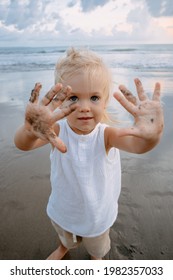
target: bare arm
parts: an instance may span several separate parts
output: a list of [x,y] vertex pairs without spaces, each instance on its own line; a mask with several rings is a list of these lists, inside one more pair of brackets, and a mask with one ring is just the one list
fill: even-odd
[[26,151],[38,148],[42,146],[47,144],[49,142],[45,140],[45,141],[35,136],[32,132],[28,131],[25,127],[25,125],[22,125],[16,132],[14,139],[14,142],[17,148],[19,148],[21,150]]
[[160,100],[160,84],[156,83],[153,95],[152,100],[147,97],[143,89],[142,84],[139,79],[135,79],[135,83],[139,99],[138,101],[124,86],[120,86],[120,89],[123,94],[117,92],[113,95],[127,111],[133,115],[134,119],[134,125],[130,127],[126,128],[114,128],[108,127],[105,131],[105,140],[107,151],[112,147],[116,147],[122,150],[133,153],[144,153],[150,150],[156,146],[160,139],[162,134],[164,122],[163,113]]
[[[62,92],[62,84],[56,84],[39,102],[39,93],[41,88],[41,84],[37,83],[31,93],[30,101],[26,108],[24,125],[19,128],[16,133],[14,139],[15,145],[20,149],[25,151],[34,149],[42,146],[48,143],[57,148],[62,152],[66,152],[66,147],[62,140],[57,136],[59,132],[59,126],[56,122],[72,112],[76,109],[76,105],[72,104],[68,101],[66,99],[71,90],[69,86]],[[58,111],[54,111],[58,107],[61,109]]]

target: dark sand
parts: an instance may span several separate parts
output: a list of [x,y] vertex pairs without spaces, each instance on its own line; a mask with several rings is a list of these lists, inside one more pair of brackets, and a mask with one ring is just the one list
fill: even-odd
[[[105,259],[130,259],[141,260],[162,259],[173,260],[173,124],[173,97],[164,97],[165,125],[164,135],[159,145],[152,151],[144,155],[138,155],[121,153],[122,159],[122,190],[119,202],[119,213],[117,221],[111,230],[112,249]],[[49,254],[57,247],[58,243],[56,234],[50,223],[46,213],[46,209],[47,201],[50,193],[49,170],[50,172],[49,157],[50,147],[47,146],[31,152],[23,152],[18,150],[13,143],[13,137],[16,130],[23,121],[23,108],[21,104],[17,104],[15,97],[0,103],[0,116],[1,120],[0,129],[0,260],[46,259]],[[68,260],[81,259],[90,259],[82,245],[77,249],[71,251],[64,257]]]

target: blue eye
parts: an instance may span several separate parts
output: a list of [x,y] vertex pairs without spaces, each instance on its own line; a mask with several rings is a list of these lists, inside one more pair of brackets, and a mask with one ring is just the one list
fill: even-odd
[[78,98],[77,96],[72,96],[68,99],[73,102],[77,102]]
[[92,96],[91,99],[93,102],[96,102],[100,99],[99,96]]

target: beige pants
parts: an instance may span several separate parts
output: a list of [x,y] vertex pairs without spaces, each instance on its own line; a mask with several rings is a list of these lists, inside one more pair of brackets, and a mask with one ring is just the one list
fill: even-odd
[[99,236],[95,237],[85,237],[77,236],[71,233],[66,231],[63,229],[58,225],[52,221],[51,221],[53,226],[58,234],[60,240],[63,245],[68,249],[70,249],[78,247],[81,242],[82,242],[85,248],[90,255],[95,257],[98,258],[102,258],[109,252],[110,248],[110,244],[109,229],[105,232]]

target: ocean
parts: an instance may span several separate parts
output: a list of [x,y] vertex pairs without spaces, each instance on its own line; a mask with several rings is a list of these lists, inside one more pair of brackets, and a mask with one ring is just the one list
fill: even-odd
[[[122,45],[100,45],[82,46],[94,50],[103,57],[112,68],[122,68],[138,70],[143,71],[154,71],[158,72],[163,71],[173,71],[173,45],[150,45],[130,45],[126,46]],[[68,47],[66,46],[59,46],[55,47],[14,47],[0,48],[0,72],[33,71],[46,70],[53,69],[56,62],[59,57],[65,52]]]
[[[154,45],[150,44],[136,45],[122,45],[105,44],[101,45],[93,45],[81,46],[86,47],[98,53],[104,60],[111,69],[113,74],[114,89],[117,90],[119,84],[124,84],[134,92],[136,92],[133,80],[137,77],[141,79],[144,85],[146,92],[150,94],[154,86],[155,82],[159,81],[161,83],[163,96],[171,96],[173,87],[173,44],[162,44]],[[31,89],[35,83],[35,82],[40,81],[44,83],[45,90],[48,90],[54,81],[54,71],[55,65],[59,57],[63,55],[69,46],[58,46],[54,47],[12,47],[0,48],[0,75],[1,89],[4,88],[0,94],[0,103],[7,99],[8,93],[5,88],[4,82],[7,78],[12,80],[15,72],[15,77],[20,77],[16,81],[16,88],[23,91],[24,87],[21,88],[21,83],[19,80],[25,80],[26,75],[31,82],[31,83],[24,85],[26,89]],[[29,78],[33,77],[33,81]],[[5,89],[6,94],[3,93]]]

